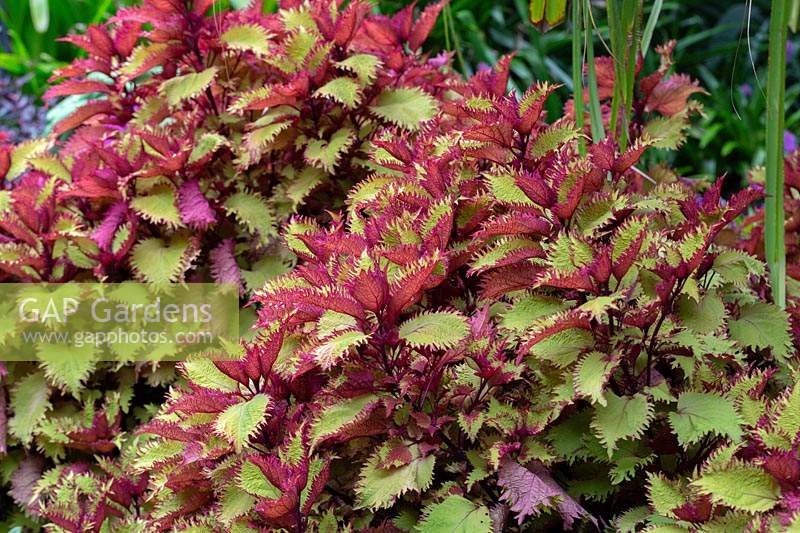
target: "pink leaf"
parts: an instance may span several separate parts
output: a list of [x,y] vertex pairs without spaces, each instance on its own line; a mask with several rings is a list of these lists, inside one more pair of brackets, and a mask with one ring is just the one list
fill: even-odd
[[512,511],[516,512],[518,522],[520,526],[528,515],[537,516],[543,508],[549,508],[556,507],[562,516],[565,529],[571,529],[576,518],[587,517],[592,521],[596,523],[595,519],[577,502],[560,487],[541,464],[533,461],[527,468],[512,460],[505,460],[498,473],[498,485],[504,489],[500,498],[509,504]]
[[183,183],[178,192],[178,205],[182,221],[188,225],[199,229],[203,229],[217,220],[216,215],[212,208],[200,189],[198,180],[192,180]]

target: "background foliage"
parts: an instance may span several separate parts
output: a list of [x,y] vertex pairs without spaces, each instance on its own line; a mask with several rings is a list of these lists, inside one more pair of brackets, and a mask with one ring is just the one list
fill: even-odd
[[[685,150],[674,156],[675,169],[689,176],[711,179],[726,173],[731,176],[726,184],[726,190],[739,188],[751,167],[763,164],[765,100],[762,93],[766,78],[769,1],[740,2],[691,0],[664,2],[652,42],[659,44],[675,38],[678,42],[674,55],[676,70],[699,80],[709,94],[698,97],[705,105],[705,114],[690,132],[690,143],[698,149]],[[535,81],[549,80],[565,86],[546,104],[551,116],[557,116],[571,91],[571,33],[568,23],[542,34],[528,22],[528,8],[525,0],[509,0],[487,4],[481,0],[455,0],[444,10],[427,45],[434,50],[450,50],[455,54],[454,63],[463,74],[471,75],[483,66],[493,64],[504,54],[516,52],[512,67],[512,88],[523,89]],[[0,19],[5,27],[0,58],[0,68],[14,76],[25,76],[24,93],[40,96],[45,89],[45,81],[52,71],[72,59],[77,49],[55,39],[109,17],[119,5],[130,4],[131,0],[49,0],[49,26],[45,33],[35,32],[28,0],[4,0],[0,5]],[[797,146],[795,136],[800,128],[800,61],[800,37],[790,36],[787,58],[787,146]],[[381,0],[378,4],[381,11],[393,13],[407,3],[400,0]],[[600,9],[596,11],[598,33],[607,41],[608,31]],[[654,53],[646,58],[646,70],[653,70],[658,60]],[[16,92],[14,86],[0,80],[2,91]],[[266,9],[274,9],[275,2],[265,2]],[[0,107],[0,113],[7,117],[11,111]],[[599,44],[595,52],[601,55],[606,52]],[[56,110],[51,121],[64,114]],[[233,7],[244,2],[230,0]],[[422,0],[420,6],[433,2]]]

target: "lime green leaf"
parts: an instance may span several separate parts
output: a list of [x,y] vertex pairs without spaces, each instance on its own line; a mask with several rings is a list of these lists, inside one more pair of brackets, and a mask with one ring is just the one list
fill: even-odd
[[555,124],[550,126],[536,137],[531,149],[533,157],[538,158],[544,157],[548,153],[555,150],[564,144],[578,137],[581,133],[571,124]]
[[435,455],[422,456],[417,446],[409,447],[412,457],[408,463],[398,467],[379,468],[380,457],[378,453],[373,454],[367,461],[361,471],[361,476],[356,491],[359,496],[359,508],[374,509],[391,507],[397,498],[409,491],[421,492],[427,490],[432,481],[435,462]]
[[526,205],[533,205],[533,202],[517,184],[513,174],[507,173],[493,173],[486,175],[490,190],[494,197],[499,201],[513,204]]
[[254,193],[250,193],[241,192],[233,195],[225,202],[224,207],[227,212],[235,216],[238,221],[247,227],[250,232],[257,233],[264,243],[268,243],[270,237],[274,234],[273,219],[271,210],[262,197]]
[[264,422],[270,399],[268,395],[261,393],[254,396],[247,401],[235,404],[230,406],[218,416],[215,425],[216,432],[232,442],[238,453]]
[[233,485],[228,485],[224,490],[220,499],[220,507],[216,514],[220,521],[226,524],[230,524],[234,520],[246,514],[252,509],[256,502],[256,500],[253,496]]
[[694,331],[701,334],[712,333],[724,324],[726,316],[726,312],[724,304],[722,300],[714,291],[710,291],[702,297],[700,301],[696,302],[692,299],[688,297],[681,297],[678,303],[678,315],[685,326]]
[[8,425],[9,433],[21,441],[23,445],[28,445],[32,440],[36,428],[50,408],[49,397],[50,390],[44,373],[40,371],[28,375],[18,381],[11,392],[10,406],[13,413]]
[[671,150],[675,150],[681,147],[686,139],[686,134],[687,130],[690,125],[687,112],[684,110],[669,117],[663,116],[657,117],[649,121],[643,129],[642,138],[654,147],[660,149]]
[[254,24],[232,26],[220,36],[220,41],[225,44],[228,49],[236,50],[249,51],[261,55],[267,55],[270,51],[269,43],[270,35],[264,27]]
[[554,315],[566,309],[566,305],[562,299],[539,295],[525,294],[514,301],[509,310],[502,315],[501,325],[505,328],[515,331],[523,331],[528,328],[532,324],[534,320],[550,315]]
[[160,90],[166,97],[170,106],[176,106],[183,101],[197,96],[210,86],[217,73],[217,67],[211,67],[201,72],[188,74],[180,76],[164,81],[161,85]]
[[704,473],[701,477],[692,483],[702,493],[707,494],[716,502],[737,509],[749,512],[765,512],[773,508],[777,503],[781,493],[778,485],[775,479],[758,466],[736,462],[724,469]]
[[37,354],[51,383],[64,388],[77,397],[84,386],[84,382],[95,368],[97,361],[94,346],[90,344],[85,344],[80,347],[70,344],[62,345],[55,343],[43,343],[37,346]]
[[399,88],[397,89],[386,89],[378,95],[370,110],[376,115],[393,124],[412,131],[418,129],[422,123],[433,118],[437,111],[437,102],[420,88]]
[[355,134],[352,129],[347,126],[336,131],[328,141],[321,139],[316,139],[309,141],[305,151],[305,158],[308,163],[316,166],[328,172],[332,173],[342,154],[348,150],[356,139]]
[[164,440],[160,441],[153,441],[142,449],[137,456],[134,464],[138,470],[143,471],[150,469],[155,465],[171,458],[183,452],[186,444],[178,441]]
[[175,192],[170,186],[159,186],[154,188],[145,196],[137,196],[131,202],[131,207],[148,221],[155,223],[163,223],[174,228],[182,225],[179,211],[175,201]]
[[223,136],[216,133],[205,133],[196,141],[189,158],[188,163],[192,164],[217,151],[222,146],[226,145],[227,141]]
[[582,359],[575,371],[574,378],[576,392],[587,397],[594,403],[598,403],[601,405],[607,405],[604,395],[604,388],[607,381],[615,366],[615,362],[602,353],[598,352],[591,352]]
[[343,69],[355,73],[361,85],[365,86],[373,82],[377,75],[377,71],[381,64],[380,58],[370,54],[356,54],[350,56],[344,60],[336,63],[336,66]]
[[648,500],[657,513],[666,516],[674,516],[672,510],[682,505],[686,502],[687,488],[678,482],[671,481],[666,479],[660,475],[652,473],[648,475]]
[[33,139],[15,146],[11,154],[10,166],[5,177],[5,181],[10,181],[21,175],[25,170],[28,164],[31,159],[43,154],[47,151],[49,144],[46,139]]
[[712,268],[726,282],[739,286],[745,285],[752,275],[759,277],[765,275],[765,267],[763,263],[754,257],[742,251],[736,250],[727,250],[722,252],[715,258]]
[[759,302],[742,307],[738,318],[728,323],[730,337],[744,347],[756,349],[770,348],[776,357],[788,357],[792,345],[789,333],[789,323],[787,313],[776,306],[765,302]]
[[433,504],[425,508],[423,517],[416,529],[422,533],[492,533],[491,522],[488,509],[482,505],[478,505],[461,496],[452,495],[440,503]]
[[596,406],[591,425],[600,440],[605,446],[610,457],[616,448],[616,443],[622,439],[639,436],[646,428],[653,415],[653,408],[644,394],[638,394],[631,396],[619,396],[609,391],[606,396],[607,406]]
[[677,405],[677,411],[669,414],[669,420],[681,445],[686,447],[690,444],[698,442],[703,436],[710,433],[727,436],[736,442],[742,435],[739,416],[730,400],[713,393],[686,392],[680,395]]
[[199,358],[183,362],[183,369],[190,381],[196,385],[210,389],[228,392],[232,392],[238,390],[238,383],[227,375],[220,371],[214,363],[212,359],[206,358]]
[[175,236],[168,244],[158,238],[150,238],[140,241],[133,249],[131,255],[131,262],[134,269],[139,276],[152,283],[161,284],[178,281],[182,276],[187,262],[186,256],[191,247],[190,242],[185,237]]
[[336,434],[347,426],[358,421],[369,412],[368,408],[378,401],[378,397],[372,394],[368,394],[345,400],[327,407],[322,412],[312,425],[310,433],[311,444],[313,448],[320,442],[326,438]]
[[315,361],[325,370],[332,368],[339,360],[353,348],[364,344],[370,337],[369,335],[357,330],[351,330],[339,334],[331,338],[327,339],[314,349],[313,353]]
[[428,347],[442,349],[451,348],[466,338],[470,331],[466,318],[455,312],[439,311],[441,312],[429,312],[420,314],[404,322],[399,328],[399,336],[409,344],[416,347]]
[[351,109],[355,108],[360,102],[361,97],[359,84],[352,78],[348,77],[335,78],[316,90],[313,96],[320,96],[329,98],[338,102]]
[[238,486],[249,494],[260,498],[275,499],[280,498],[282,494],[279,488],[275,487],[267,478],[259,466],[249,461],[245,461],[241,466],[238,478]]

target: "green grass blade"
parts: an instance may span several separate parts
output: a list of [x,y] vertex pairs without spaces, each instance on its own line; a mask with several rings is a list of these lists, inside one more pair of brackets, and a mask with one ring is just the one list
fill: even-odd
[[[573,97],[574,113],[578,130],[583,131],[584,125],[583,78],[583,48],[584,44],[583,29],[582,3],[577,0],[573,2],[573,12],[572,23],[573,27],[572,44],[572,63]],[[586,154],[586,148],[583,136],[579,140],[579,152],[582,156]]]
[[597,143],[606,137],[602,121],[602,117],[599,97],[594,55],[593,29],[590,0],[583,0],[584,4],[583,8],[586,45],[587,79],[587,83],[589,92],[589,100],[590,122],[593,142]]
[[784,211],[783,200],[784,178],[784,151],[783,142],[785,111],[786,47],[788,30],[789,0],[772,0],[770,20],[767,96],[766,137],[766,191],[767,195],[765,205],[765,256],[769,267],[774,302],[785,308],[786,294],[786,272],[784,234]]
[[642,56],[646,57],[648,51],[650,46],[655,28],[663,6],[663,0],[655,0],[653,4],[652,9],[643,33],[641,43],[641,48]]

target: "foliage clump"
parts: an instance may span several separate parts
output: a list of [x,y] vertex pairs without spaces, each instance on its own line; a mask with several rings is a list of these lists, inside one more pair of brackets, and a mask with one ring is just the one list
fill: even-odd
[[[671,126],[631,132],[632,145],[622,150],[611,137],[580,149],[584,136],[570,117],[544,117],[545,102],[556,87],[541,82],[520,95],[506,93],[510,58],[466,81],[455,80],[415,53],[441,5],[429,8],[412,24],[410,8],[391,18],[372,15],[357,1],[337,12],[331,2],[285,2],[278,15],[263,17],[257,12],[201,17],[210,5],[200,2],[184,13],[189,29],[211,24],[196,41],[206,62],[187,74],[148,72],[145,84],[157,110],[181,108],[178,126],[159,115],[158,128],[186,128],[199,118],[221,128],[237,142],[211,148],[198,172],[218,161],[224,187],[209,196],[201,178],[184,182],[185,166],[160,180],[168,160],[158,145],[182,153],[195,134],[160,136],[149,130],[133,159],[156,157],[134,172],[134,179],[154,180],[157,188],[192,182],[193,216],[229,192],[215,216],[235,197],[233,217],[248,237],[224,237],[218,221],[190,237],[218,242],[193,256],[217,279],[247,259],[237,246],[263,236],[260,216],[248,224],[252,194],[237,185],[280,168],[320,170],[331,186],[351,187],[327,219],[313,215],[313,193],[298,212],[276,210],[290,181],[273,180],[260,197],[280,215],[282,240],[298,264],[258,285],[250,300],[258,315],[253,335],[218,357],[196,357],[181,364],[164,403],[136,413],[141,424],[121,426],[122,415],[110,406],[87,417],[88,424],[67,434],[53,469],[32,458],[19,459],[14,498],[63,530],[164,531],[420,531],[429,533],[595,529],[611,524],[620,531],[684,531],[779,530],[800,524],[797,489],[800,472],[796,350],[788,313],[769,303],[764,264],[727,232],[763,195],[756,186],[724,200],[721,180],[702,193],[668,171],[646,181],[637,166],[646,150],[668,147],[682,137],[694,83],[678,77],[679,90],[659,92],[657,113]],[[230,51],[259,76],[289,64],[312,24],[331,46],[308,45],[303,58],[329,57],[346,36],[344,50],[388,49],[377,58],[396,75],[409,60],[415,65],[386,86],[360,59],[339,70],[346,59],[334,53],[323,85],[291,97],[290,84],[225,99],[224,59]],[[45,372],[27,367],[11,398],[47,413],[51,408]],[[150,188],[124,211],[139,212],[136,232],[161,226],[180,236],[185,214],[178,203],[175,220],[154,220]],[[183,18],[154,0],[117,18],[121,25]],[[95,134],[119,116],[109,111],[102,120],[75,131],[61,153],[86,154]],[[324,121],[303,126],[309,116],[284,116],[287,97],[298,105],[329,110]],[[178,39],[171,31],[147,29],[149,42],[129,51],[147,65],[148,52],[133,52]],[[10,425],[23,446],[39,437],[17,419]],[[37,177],[35,163],[17,157],[19,171],[22,184]],[[98,454],[99,461],[65,461],[69,449]],[[258,29],[287,39],[285,58]],[[71,204],[53,203],[53,218],[71,213]],[[266,112],[256,119],[246,107],[261,100]],[[89,183],[102,173],[95,169],[72,183]],[[649,88],[670,80],[666,66]],[[142,276],[147,267],[138,267],[133,247],[133,274]],[[368,77],[378,88],[352,87]],[[214,30],[228,37],[218,50]],[[140,233],[135,247],[156,237]]]

